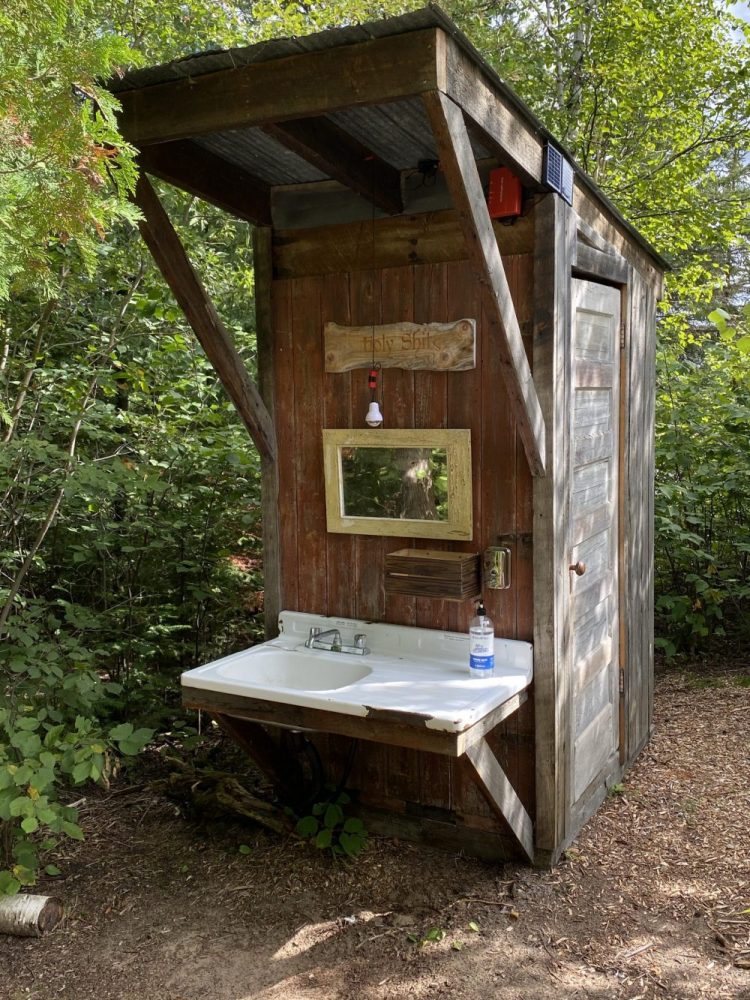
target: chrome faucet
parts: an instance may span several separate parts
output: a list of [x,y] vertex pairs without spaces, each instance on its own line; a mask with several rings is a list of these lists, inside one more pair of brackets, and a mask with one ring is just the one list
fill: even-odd
[[366,655],[371,651],[365,644],[367,636],[363,633],[359,633],[354,636],[354,645],[349,645],[342,643],[340,631],[334,628],[323,631],[321,627],[314,626],[310,628],[308,639],[303,644],[310,649],[316,649],[339,653],[359,655]]

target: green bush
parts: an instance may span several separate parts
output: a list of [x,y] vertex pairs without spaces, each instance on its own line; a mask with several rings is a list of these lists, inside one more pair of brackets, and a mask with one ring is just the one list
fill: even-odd
[[747,305],[733,326],[726,311],[716,310],[709,315],[716,329],[662,341],[658,359],[659,376],[656,435],[657,461],[655,504],[656,607],[660,635],[656,642],[668,653],[695,649],[714,636],[723,636],[728,629],[748,637],[747,610],[750,588],[750,457],[748,446],[750,427],[750,337],[746,331],[750,313]]
[[[8,678],[0,697],[0,893],[15,893],[20,887],[33,884],[44,857],[54,850],[60,837],[83,838],[75,808],[64,805],[59,796],[62,790],[91,780],[106,784],[120,754],[136,755],[151,738],[154,730],[126,724],[109,727],[100,721],[121,691],[119,685],[104,682],[92,665],[96,658],[61,628],[62,622],[40,601],[12,619],[0,657],[0,675]],[[47,865],[48,873],[57,874],[55,866]]]

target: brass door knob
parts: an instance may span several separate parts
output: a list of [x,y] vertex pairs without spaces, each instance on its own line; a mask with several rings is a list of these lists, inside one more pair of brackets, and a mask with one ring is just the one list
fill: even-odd
[[569,565],[569,570],[576,573],[577,576],[582,576],[586,571],[586,564],[579,560],[577,563]]

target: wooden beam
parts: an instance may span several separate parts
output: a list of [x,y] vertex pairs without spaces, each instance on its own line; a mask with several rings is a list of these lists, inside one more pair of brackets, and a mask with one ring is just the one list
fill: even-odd
[[121,108],[118,125],[125,139],[137,146],[215,132],[319,115],[340,109],[395,100],[428,91],[438,86],[437,59],[438,29],[432,28],[390,37],[249,64],[232,69],[118,93]]
[[[466,259],[466,248],[457,213],[452,210],[375,220],[375,247],[373,252],[370,222],[353,222],[333,226],[288,230],[274,229],[274,273],[279,278],[362,270],[406,265],[443,262]],[[496,223],[494,229],[502,254],[531,253],[534,247],[533,215],[528,215],[511,227]]]
[[139,152],[138,161],[141,168],[151,174],[238,217],[255,224],[271,225],[270,187],[265,182],[212,152],[191,141],[182,140],[147,147]]
[[141,233],[160,270],[247,428],[262,457],[272,462],[276,455],[275,431],[272,420],[239,354],[190,262],[182,244],[152,186],[144,174],[140,176],[136,189],[135,202],[144,216],[139,223]]
[[305,785],[303,772],[298,760],[283,751],[264,728],[258,723],[219,713],[211,713],[221,729],[248,754],[274,786],[281,800],[287,804],[298,804],[305,796]]
[[629,266],[625,259],[615,253],[606,253],[578,241],[573,269],[577,277],[589,278],[606,281],[618,285],[624,285],[628,282]]
[[536,248],[534,267],[534,374],[547,432],[547,475],[533,481],[533,590],[535,597],[534,624],[534,692],[536,796],[536,849],[554,863],[567,838],[569,806],[567,788],[570,754],[570,723],[571,705],[568,547],[569,543],[570,447],[571,352],[570,341],[570,266],[576,231],[571,208],[559,196],[549,193],[535,208]]
[[[253,234],[253,256],[255,287],[255,304],[259,391],[269,413],[275,415],[274,372],[274,352],[272,310],[272,230],[266,227],[256,227]],[[261,458],[261,512],[265,631],[266,639],[274,638],[278,633],[278,617],[281,610],[281,576],[279,502],[279,463]]]
[[459,744],[462,735],[427,727],[428,717],[403,712],[368,709],[368,716],[348,715],[340,712],[302,706],[182,685],[182,702],[185,707],[204,710],[214,715],[221,714],[274,726],[336,734],[364,740],[455,757],[459,756]]
[[529,815],[486,740],[482,739],[467,749],[465,756],[472,768],[473,775],[493,810],[505,820],[517,839],[529,861],[534,862],[534,844],[533,825]]
[[518,173],[526,184],[537,188],[541,186],[544,149],[544,140],[505,95],[499,92],[472,58],[453,40],[444,35],[442,46],[444,51],[445,83],[441,88],[464,112],[486,142],[498,153],[504,163]]
[[469,747],[478,742],[488,733],[494,729],[505,719],[516,712],[528,699],[528,688],[512,696],[505,702],[495,708],[468,729],[458,735],[457,751],[460,755],[466,752]]
[[506,386],[512,410],[532,474],[539,477],[545,473],[545,423],[533,381],[507,279],[490,218],[462,112],[456,104],[439,91],[422,95],[436,140],[440,161],[458,212],[471,262],[479,280],[484,284],[493,317],[497,319],[502,336],[496,346],[500,354]]
[[264,131],[283,145],[330,177],[340,182],[390,215],[399,214],[403,209],[400,172],[334,123],[323,117],[317,117],[270,124],[264,127]]

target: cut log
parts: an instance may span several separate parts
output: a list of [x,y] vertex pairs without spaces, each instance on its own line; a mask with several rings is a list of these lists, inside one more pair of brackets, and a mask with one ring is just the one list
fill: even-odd
[[166,779],[155,784],[155,788],[172,798],[188,802],[200,815],[213,817],[220,814],[244,817],[280,835],[286,835],[293,831],[294,823],[290,816],[281,808],[273,803],[252,794],[232,774],[204,769],[195,769],[174,758],[169,758],[171,764],[177,768]]
[[64,908],[61,901],[53,897],[29,894],[22,894],[0,898],[0,934],[30,937],[39,937],[53,930],[60,922],[64,915]]

